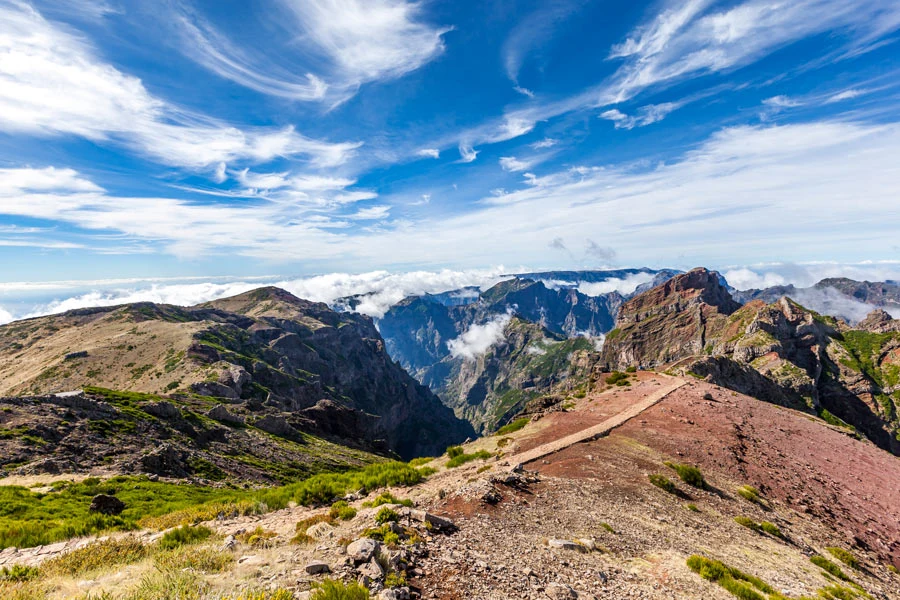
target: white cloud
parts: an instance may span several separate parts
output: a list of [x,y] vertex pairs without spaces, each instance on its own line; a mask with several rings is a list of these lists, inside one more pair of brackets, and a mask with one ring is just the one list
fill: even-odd
[[264,162],[277,157],[304,156],[315,166],[334,166],[345,162],[361,144],[355,143],[330,143],[308,138],[296,132],[293,127],[240,129],[208,117],[183,110],[152,95],[138,78],[125,74],[102,60],[85,40],[68,29],[50,22],[29,5],[13,0],[0,1],[0,130],[46,136],[76,135],[95,141],[124,144],[161,163],[182,167],[201,168],[239,160]]
[[12,321],[13,321],[13,315],[1,307],[0,308],[0,325],[3,325]]
[[349,218],[360,220],[377,220],[386,218],[390,214],[391,207],[386,205],[378,205],[370,207],[364,208],[359,210]]
[[783,95],[779,95],[762,100],[764,105],[776,108],[788,108],[802,106],[801,102],[793,98]]
[[480,152],[467,145],[460,144],[458,149],[460,154],[460,158],[459,162],[466,163],[470,163],[476,160],[477,154]]
[[875,281],[900,280],[900,261],[884,260],[880,261],[867,261],[856,263],[818,262],[796,263],[772,263],[722,269],[722,273],[730,285],[739,290],[758,289],[775,286],[791,284],[803,288],[812,286],[824,279],[833,278],[847,278],[859,281]]
[[776,286],[785,285],[787,281],[782,275],[775,273],[759,273],[747,268],[729,269],[721,274],[731,286],[738,290],[757,289]]
[[528,56],[543,47],[566,19],[570,17],[582,3],[577,1],[565,0],[551,3],[525,16],[510,32],[503,45],[502,53],[507,77],[516,85],[515,90],[530,97],[534,95],[530,91],[519,87],[518,82],[519,71]]
[[551,138],[544,138],[544,139],[534,143],[530,145],[534,149],[544,149],[549,148],[555,146],[558,142],[558,140]]
[[638,109],[638,114],[634,116],[630,116],[617,109],[612,109],[602,112],[599,117],[613,122],[616,129],[624,129],[629,130],[635,127],[640,127],[652,124],[663,120],[667,115],[680,107],[681,103],[671,102],[644,106]]
[[[833,288],[818,289],[814,288],[795,291],[790,297],[801,305],[820,313],[842,318],[851,323],[859,322],[876,308],[872,305],[850,298]],[[895,318],[900,318],[900,308],[894,307],[884,307],[885,310]]]
[[512,317],[511,313],[506,313],[495,317],[483,324],[473,324],[459,337],[449,341],[447,345],[452,357],[461,357],[468,360],[474,360],[485,353],[493,346],[505,339],[504,331]]
[[338,103],[353,95],[361,84],[371,81],[396,78],[418,69],[442,53],[445,49],[443,35],[451,29],[432,26],[423,21],[423,4],[402,0],[277,0],[282,13],[276,21],[279,27],[265,36],[269,44],[254,48],[239,47],[211,25],[193,14],[178,14],[184,53],[220,76],[262,93],[303,101],[322,100]]
[[636,273],[625,277],[624,279],[615,278],[606,280],[601,282],[578,282],[577,289],[582,293],[589,296],[598,296],[610,293],[615,291],[623,295],[631,294],[641,285],[649,282],[653,280],[653,275],[648,273]]
[[868,90],[852,89],[848,89],[830,96],[826,99],[825,103],[834,103],[854,99],[869,93]]
[[[398,272],[376,271],[358,274],[336,273],[303,278],[287,279],[272,277],[250,278],[230,278],[226,281],[202,281],[191,283],[176,283],[161,279],[142,280],[136,279],[113,280],[0,283],[0,292],[9,296],[53,293],[59,299],[34,307],[23,316],[37,316],[56,313],[77,308],[114,305],[137,302],[153,302],[187,306],[238,294],[267,285],[276,285],[303,299],[331,304],[341,297],[364,295],[355,311],[379,319],[392,306],[408,296],[439,293],[473,286],[485,289],[501,281],[508,270],[501,266],[488,269]],[[91,288],[89,292],[79,293],[83,288]]]
[[516,92],[529,98],[534,98],[535,94],[532,90],[517,85],[513,87]]
[[514,172],[524,171],[528,169],[532,166],[530,162],[520,160],[512,156],[502,157],[498,160],[501,166],[505,171]]
[[440,157],[440,151],[435,148],[422,148],[416,152],[417,157],[418,156],[437,159]]

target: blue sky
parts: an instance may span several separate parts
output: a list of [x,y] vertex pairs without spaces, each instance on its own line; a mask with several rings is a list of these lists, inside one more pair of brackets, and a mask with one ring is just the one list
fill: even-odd
[[384,0],[129,1],[121,0],[0,0],[0,282],[127,278],[289,274],[491,268],[497,264],[559,269],[610,266],[706,266],[900,260],[900,5],[894,0],[779,0],[650,2],[460,2]]

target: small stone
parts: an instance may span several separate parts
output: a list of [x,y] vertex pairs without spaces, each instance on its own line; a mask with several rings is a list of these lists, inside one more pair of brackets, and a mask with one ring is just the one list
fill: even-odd
[[381,579],[384,575],[384,571],[380,565],[373,559],[357,567],[357,572],[361,575],[369,578],[373,580]]
[[325,573],[329,573],[331,570],[328,564],[324,562],[320,561],[314,561],[306,564],[305,570],[308,574],[312,575]]
[[573,541],[557,539],[549,539],[547,545],[551,548],[568,550],[581,552],[585,552],[588,550],[583,546]]
[[545,591],[546,596],[551,600],[577,600],[578,594],[574,589],[567,585],[558,583],[550,583],[547,587]]

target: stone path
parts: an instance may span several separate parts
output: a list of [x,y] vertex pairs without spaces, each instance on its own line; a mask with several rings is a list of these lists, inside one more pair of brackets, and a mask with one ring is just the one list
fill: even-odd
[[513,466],[524,465],[560,451],[575,444],[595,440],[607,435],[613,430],[655,405],[671,393],[688,383],[683,380],[671,378],[675,380],[672,384],[662,389],[601,423],[570,435],[547,443],[519,454],[508,457],[504,461]]

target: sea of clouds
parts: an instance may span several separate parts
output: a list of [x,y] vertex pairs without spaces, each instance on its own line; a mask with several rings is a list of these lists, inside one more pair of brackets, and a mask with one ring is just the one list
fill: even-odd
[[[498,266],[484,269],[397,272],[379,271],[355,274],[335,273],[296,278],[265,277],[247,278],[197,278],[181,280],[140,279],[57,282],[0,283],[0,324],[18,319],[57,313],[83,307],[115,305],[136,302],[152,302],[188,306],[245,292],[266,285],[278,286],[302,298],[331,304],[340,297],[360,296],[357,312],[379,319],[392,306],[407,296],[450,291],[470,286],[486,289],[516,273],[529,272],[525,266],[512,269]],[[737,290],[791,284],[799,287],[808,287],[826,277],[847,277],[859,280],[880,281],[900,279],[900,262],[886,262],[851,264],[820,263],[799,265],[793,264],[771,264],[721,269],[722,274]],[[872,307],[826,290],[801,293],[795,300],[825,314],[834,314],[855,321],[864,317]],[[640,285],[653,278],[649,274],[638,274],[621,279],[611,279],[600,283],[566,282],[588,295],[598,295],[616,291],[629,295]]]

